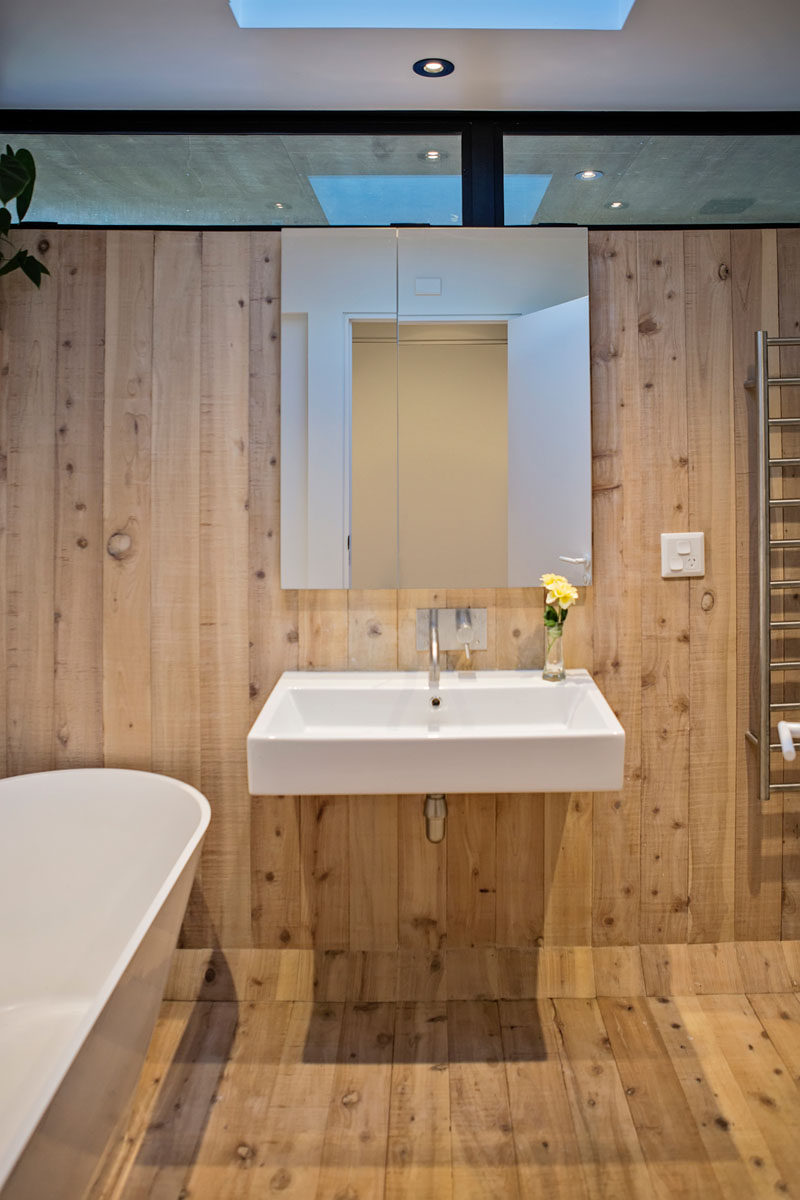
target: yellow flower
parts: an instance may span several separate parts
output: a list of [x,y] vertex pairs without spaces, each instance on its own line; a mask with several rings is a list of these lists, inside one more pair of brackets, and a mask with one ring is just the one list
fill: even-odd
[[[566,609],[578,600],[578,591],[574,586],[567,584],[563,585],[555,586],[551,589],[557,602],[562,609]],[[553,603],[549,599],[548,603]]]
[[541,582],[547,588],[546,604],[556,606],[565,611],[578,600],[578,590],[568,582],[566,578],[555,574],[549,573],[541,576]]

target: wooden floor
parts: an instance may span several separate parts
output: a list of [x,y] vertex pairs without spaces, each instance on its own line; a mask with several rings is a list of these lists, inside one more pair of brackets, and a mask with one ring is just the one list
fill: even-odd
[[448,1200],[529,1197],[699,1197],[800,1196],[800,998],[793,992],[430,1001],[426,1002],[170,1001],[164,1004],[124,1137],[115,1144],[91,1200],[267,1198],[275,1194],[300,1200],[372,1200],[379,1197]]

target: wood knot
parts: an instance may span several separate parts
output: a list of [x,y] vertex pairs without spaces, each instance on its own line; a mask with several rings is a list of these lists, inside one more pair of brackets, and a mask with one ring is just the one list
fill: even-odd
[[705,612],[710,612],[713,608],[715,604],[715,597],[713,593],[709,591],[706,591],[701,598],[701,609]]
[[113,558],[120,560],[124,558],[129,554],[133,544],[131,536],[127,533],[118,531],[110,536],[107,545],[107,552]]
[[659,323],[656,319],[651,316],[646,316],[639,321],[638,330],[640,335],[651,335],[657,332],[660,328]]
[[237,1148],[236,1152],[239,1158],[246,1161],[252,1158],[255,1152],[252,1146],[242,1142]]
[[345,1093],[342,1097],[341,1102],[344,1107],[351,1108],[358,1104],[361,1098],[359,1091],[353,1090]]
[[37,249],[40,253],[45,254],[49,251],[50,247],[49,241],[45,238],[41,238],[37,244]]
[[284,1190],[290,1186],[292,1179],[291,1173],[286,1168],[280,1168],[271,1178],[269,1182],[269,1187],[270,1191],[279,1191]]
[[728,279],[730,275],[730,271],[729,266],[725,263],[721,263],[718,268],[718,274],[719,278],[723,281]]

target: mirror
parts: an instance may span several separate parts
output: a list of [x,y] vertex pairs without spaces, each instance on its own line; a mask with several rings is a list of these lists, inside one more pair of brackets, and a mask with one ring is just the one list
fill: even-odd
[[428,229],[287,230],[282,239],[281,576],[283,587],[480,587],[535,586],[544,571],[558,571],[580,585],[590,581],[591,483],[587,238],[585,229]]

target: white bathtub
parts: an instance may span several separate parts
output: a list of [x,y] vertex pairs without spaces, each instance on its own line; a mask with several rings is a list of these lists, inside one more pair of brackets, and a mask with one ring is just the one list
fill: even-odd
[[0,780],[0,1197],[10,1200],[79,1200],[132,1093],[152,1031],[210,813],[206,799],[190,786],[164,776],[118,769],[81,769],[32,774]]

